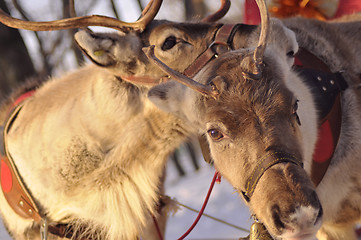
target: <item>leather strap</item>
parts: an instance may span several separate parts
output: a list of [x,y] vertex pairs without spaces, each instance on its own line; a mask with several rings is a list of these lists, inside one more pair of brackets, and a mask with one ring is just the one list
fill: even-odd
[[316,144],[315,151],[313,155],[313,159],[311,167],[311,178],[314,183],[317,187],[322,180],[331,162],[331,159],[335,151],[339,139],[341,128],[341,106],[340,93],[336,99],[331,110],[327,115],[319,128],[318,133],[318,140]]
[[341,112],[341,92],[349,86],[340,72],[332,73],[328,66],[321,60],[305,49],[300,47],[295,59],[295,69],[303,78],[305,82],[311,89],[315,98],[317,109],[320,115],[319,118],[319,128],[318,137],[311,166],[311,178],[316,187],[321,182],[326,172],[336,148],[340,136],[342,115]]
[[214,40],[209,46],[206,51],[201,54],[184,72],[186,76],[191,78],[195,76],[209,61],[223,53],[231,49],[231,42],[235,33],[237,28],[238,28],[239,24],[226,24],[221,26],[215,35]]
[[295,57],[295,65],[300,66],[311,69],[328,72],[331,72],[328,66],[320,59],[304,48],[300,47]]
[[36,222],[40,224],[42,218],[41,217],[38,209],[34,201],[23,183],[14,163],[12,158],[8,150],[7,141],[7,134],[14,120],[17,116],[23,105],[19,104],[16,108],[12,110],[4,126],[3,131],[3,144],[1,154],[1,163],[0,167],[1,171],[1,186],[4,196],[8,203],[15,212],[20,216],[26,219],[32,219]]
[[[222,25],[215,35],[214,40],[207,49],[207,50],[200,55],[184,72],[186,76],[191,78],[195,76],[206,64],[214,58],[219,56],[219,54],[223,53],[232,49],[232,44],[233,38],[240,24],[226,24]],[[203,135],[199,135],[198,138],[204,160],[209,164],[213,162],[210,152],[209,146],[206,137]]]
[[295,164],[301,167],[303,167],[303,163],[300,161],[294,156],[285,152],[279,151],[273,151],[275,152],[271,152],[259,160],[257,165],[253,170],[251,174],[246,183],[245,187],[246,191],[242,192],[243,196],[247,202],[249,201],[252,196],[257,185],[257,184],[262,176],[265,172],[267,170],[276,164],[288,162]]
[[117,79],[122,80],[129,82],[133,84],[139,84],[143,85],[154,86],[169,81],[169,78],[167,77],[155,78],[148,76],[120,76],[122,77],[117,77]]
[[[7,135],[12,125],[23,106],[24,100],[33,95],[35,91],[31,91],[22,95],[13,103],[4,126],[0,128],[2,132],[2,138],[0,150],[0,174],[1,188],[8,203],[15,213],[16,213],[21,217],[34,220],[37,224],[42,225],[42,218],[36,205],[31,195],[24,184],[18,172],[14,162],[8,150],[7,141]],[[47,227],[47,231],[62,238],[72,238],[74,233],[70,224],[59,224],[54,226],[50,225]],[[81,237],[80,239],[81,234],[74,239],[83,240],[90,240],[92,239]]]

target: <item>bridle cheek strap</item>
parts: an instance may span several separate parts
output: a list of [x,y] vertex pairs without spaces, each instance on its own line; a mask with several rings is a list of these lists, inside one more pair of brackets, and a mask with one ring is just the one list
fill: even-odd
[[279,151],[275,151],[271,153],[270,153],[265,156],[259,161],[257,165],[252,172],[250,177],[248,179],[245,187],[246,191],[244,193],[242,190],[242,194],[244,198],[247,202],[249,202],[251,198],[260,179],[265,172],[267,170],[276,164],[288,162],[295,164],[303,168],[303,163],[300,161],[294,156],[285,152]]
[[240,24],[225,24],[220,27],[215,34],[214,41],[208,46],[207,50],[200,54],[196,60],[183,72],[186,76],[191,78],[195,76],[206,64],[214,58],[218,57],[219,55],[232,49],[232,45],[231,43],[233,39],[234,35],[236,31]]

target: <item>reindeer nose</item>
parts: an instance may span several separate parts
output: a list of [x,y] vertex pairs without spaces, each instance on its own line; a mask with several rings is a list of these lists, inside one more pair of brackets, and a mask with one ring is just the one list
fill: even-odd
[[285,225],[281,219],[281,214],[280,216],[281,212],[280,207],[278,205],[274,205],[271,207],[272,217],[273,221],[276,228],[280,230],[286,229],[284,228],[286,227]]
[[285,211],[285,209],[282,210],[280,206],[276,204],[271,207],[271,214],[274,227],[276,228],[279,234],[286,232],[298,232],[310,229],[316,228],[320,225],[323,214],[323,210],[319,202],[317,200],[318,204],[313,204],[305,206],[296,207],[294,211]]

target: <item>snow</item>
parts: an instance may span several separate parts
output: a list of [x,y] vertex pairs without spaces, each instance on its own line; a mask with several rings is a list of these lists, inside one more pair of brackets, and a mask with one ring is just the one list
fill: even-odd
[[11,240],[11,239],[4,227],[2,222],[0,218],[0,239],[3,240]]
[[[172,198],[183,204],[198,210],[201,208],[214,174],[214,169],[205,163],[201,163],[201,168],[197,171],[193,170],[192,167],[187,165],[190,161],[187,159],[182,159],[181,163],[186,169],[187,175],[184,177],[179,177],[171,161],[168,167],[166,186],[166,194]],[[215,184],[210,199],[206,208],[205,213],[235,225],[249,230],[252,223],[247,207],[243,204],[242,200],[226,180],[222,179],[221,184]],[[194,230],[188,235],[187,240],[216,239],[228,240],[235,239],[248,235],[248,233],[223,224],[209,218],[202,216]],[[171,213],[168,222],[165,237],[166,240],[172,240],[177,239],[186,232],[198,215],[191,211],[181,207],[174,216]],[[11,240],[11,239],[0,222],[0,240]]]
[[[166,194],[183,204],[199,210],[202,205],[209,188],[212,179],[215,171],[213,167],[209,166],[204,163],[199,171],[187,171],[187,176],[181,178],[173,176],[169,173],[174,173],[173,165],[169,163],[166,187]],[[253,222],[248,211],[247,207],[243,204],[242,200],[227,181],[223,179],[221,183],[215,185],[205,211],[205,213],[245,229],[250,229],[250,226]],[[236,239],[248,235],[248,233],[221,223],[209,218],[202,216],[194,230],[190,233],[186,239]],[[177,239],[186,232],[198,215],[193,212],[181,207],[174,216],[170,216],[168,220],[165,239]]]

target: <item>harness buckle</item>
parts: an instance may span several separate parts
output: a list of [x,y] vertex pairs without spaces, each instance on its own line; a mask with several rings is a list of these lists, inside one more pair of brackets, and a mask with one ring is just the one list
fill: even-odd
[[40,234],[41,240],[48,240],[48,220],[43,218],[41,222],[40,229]]
[[[227,52],[231,50],[232,50],[230,46],[227,42],[222,41],[218,41],[216,40],[214,41],[210,44],[208,48],[212,49],[214,53],[214,55],[216,58],[220,55],[219,54],[225,53],[223,52]],[[222,50],[220,52],[216,51],[217,50],[212,47],[216,46],[218,46],[216,45],[224,47],[218,50]],[[223,48],[225,47],[226,49]]]

